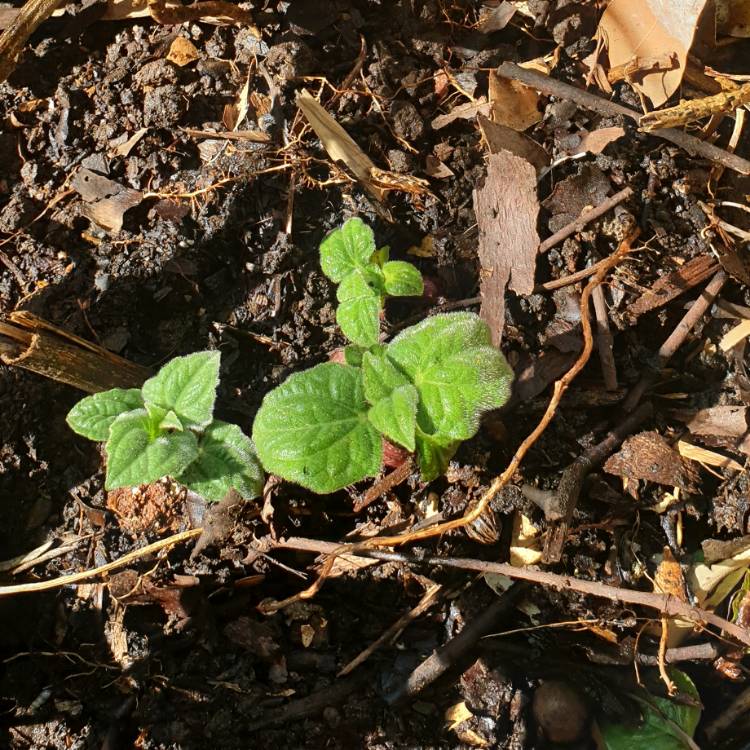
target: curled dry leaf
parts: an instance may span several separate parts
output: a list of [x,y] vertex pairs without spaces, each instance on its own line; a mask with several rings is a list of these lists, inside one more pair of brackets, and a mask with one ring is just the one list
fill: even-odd
[[634,58],[656,57],[671,53],[676,53],[679,65],[671,70],[646,71],[640,78],[632,80],[633,86],[650,100],[654,108],[661,105],[679,88],[684,72],[688,55],[706,0],[675,0],[671,3],[660,0],[612,0],[601,17],[597,34],[607,47],[610,68],[628,64]]
[[431,125],[434,130],[438,130],[450,124],[458,119],[472,119],[478,114],[489,115],[491,105],[481,96],[477,101],[464,104],[453,108],[449,113],[437,116],[431,121]]
[[479,233],[479,256],[482,268],[480,291],[482,298],[480,315],[490,326],[493,344],[499,345],[504,325],[504,299],[506,285],[519,294],[530,295],[534,287],[534,276],[539,239],[536,228],[539,209],[536,187],[536,171],[529,162],[507,151],[488,156],[487,176],[483,185],[474,191],[473,198]]
[[73,178],[71,185],[84,201],[83,213],[87,217],[104,228],[114,233],[121,231],[125,212],[141,203],[144,197],[142,192],[127,187],[83,167]]
[[502,0],[499,5],[493,8],[485,8],[485,12],[480,14],[479,32],[489,34],[504,29],[513,17],[517,11],[517,7],[512,3],[507,0]]
[[114,156],[120,156],[124,157],[129,155],[130,151],[132,150],[148,131],[148,128],[143,127],[139,129],[129,138],[125,141],[113,147],[111,153]]
[[686,492],[693,492],[699,480],[697,472],[693,466],[680,456],[657,431],[647,431],[634,436],[626,440],[619,451],[606,461],[603,468],[608,472],[634,481],[643,480],[673,487],[677,487]]
[[579,135],[580,139],[576,145],[570,148],[566,149],[566,153],[570,155],[587,153],[598,154],[602,152],[608,145],[621,137],[625,134],[624,128],[615,126],[615,127],[602,128],[590,132],[582,131]]

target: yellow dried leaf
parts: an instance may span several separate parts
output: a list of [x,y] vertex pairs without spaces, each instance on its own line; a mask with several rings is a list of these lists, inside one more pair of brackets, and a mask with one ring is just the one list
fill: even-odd
[[743,466],[733,459],[705,448],[691,444],[685,441],[679,440],[676,447],[682,457],[704,464],[721,468],[727,468],[738,471],[743,471]]
[[719,348],[725,352],[730,350],[744,339],[750,336],[750,320],[745,319],[723,336],[719,344]]
[[431,258],[435,255],[433,237],[429,235],[424,237],[420,245],[421,246],[412,246],[407,250],[407,254],[423,258]]
[[178,36],[173,40],[166,57],[167,60],[180,67],[190,64],[199,58],[199,51],[191,41],[182,36]]
[[473,714],[467,706],[465,701],[450,706],[446,711],[444,717],[447,724],[449,724],[448,729],[452,731],[461,723],[473,717]]
[[522,566],[538,564],[541,560],[542,554],[538,531],[524,514],[517,512],[514,517],[510,548],[510,564],[516,566]]

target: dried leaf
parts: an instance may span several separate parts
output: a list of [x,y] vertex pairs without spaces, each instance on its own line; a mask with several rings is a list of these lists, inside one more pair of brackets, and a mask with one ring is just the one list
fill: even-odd
[[685,458],[704,464],[721,468],[726,468],[738,471],[743,471],[743,466],[733,459],[702,447],[680,440],[677,444],[678,452]]
[[481,14],[479,26],[480,33],[489,34],[504,29],[508,24],[517,11],[516,6],[507,0],[502,0],[498,6],[490,9],[486,9],[485,13]]
[[491,106],[490,113],[491,119],[495,122],[521,132],[542,120],[542,114],[538,108],[539,96],[537,91],[517,81],[498,76],[495,71],[491,70],[489,76],[489,98]]
[[170,46],[166,59],[179,67],[183,67],[199,59],[199,51],[191,41],[186,38],[181,36],[177,36]]
[[238,95],[235,102],[225,105],[222,120],[228,131],[235,131],[244,120],[249,110],[249,92],[250,76],[248,75],[243,86]]
[[514,516],[510,548],[510,564],[519,567],[538,564],[542,558],[542,553],[538,530],[534,527],[529,518],[517,511]]
[[698,563],[693,566],[688,575],[691,590],[696,597],[701,607],[718,605],[729,593],[743,576],[745,571],[750,564],[750,543],[738,548],[730,557],[711,564],[703,563]]
[[747,406],[722,405],[699,410],[691,416],[687,423],[687,427],[691,434],[702,436],[736,438],[744,436],[748,431],[750,424],[748,420],[750,416]]
[[658,565],[654,578],[654,589],[656,592],[668,594],[684,602],[688,601],[687,592],[687,587],[684,575],[680,564],[676,559],[668,547],[664,547],[662,559]]
[[550,164],[550,157],[541,145],[528,136],[504,125],[492,121],[479,113],[477,120],[485,140],[491,153],[497,153],[502,150],[509,151],[517,156],[525,159],[534,166],[538,174]]
[[465,701],[461,701],[461,702],[451,706],[445,711],[444,719],[448,725],[448,729],[452,731],[461,723],[473,717],[474,715],[468,707]]
[[477,101],[464,104],[456,107],[449,113],[437,116],[431,121],[431,125],[434,130],[438,130],[452,123],[457,119],[472,119],[478,114],[488,115],[490,111],[490,104],[486,101],[484,97],[480,97]]
[[626,440],[619,451],[608,459],[604,465],[604,471],[635,481],[642,480],[679,488],[687,492],[692,492],[698,481],[698,475],[694,467],[681,457],[657,431],[647,431],[634,436]]
[[482,268],[480,292],[482,297],[480,314],[490,327],[494,344],[499,346],[504,324],[504,299],[506,285],[519,294],[530,295],[534,287],[534,276],[539,239],[536,228],[539,209],[536,187],[536,172],[529,162],[507,151],[488,156],[488,171],[484,184],[472,193],[479,232],[479,256]]
[[454,177],[455,173],[441,161],[436,157],[429,155],[426,158],[425,172],[431,177],[438,179],[444,179],[450,177]]
[[548,223],[549,232],[555,232],[578,218],[585,208],[597,206],[607,198],[611,191],[611,186],[608,178],[599,168],[592,164],[586,164],[581,169],[579,174],[568,177],[557,184],[550,195],[541,203],[552,215]]
[[303,90],[297,97],[297,103],[329,155],[334,160],[343,162],[372,197],[382,203],[387,191],[376,185],[371,176],[375,165],[356,143],[325,109],[307,92]]
[[586,153],[597,154],[601,153],[608,145],[621,137],[625,134],[625,130],[620,127],[608,127],[589,132],[583,131],[580,135],[580,140],[574,148],[566,149],[566,153],[570,155]]
[[679,88],[684,72],[688,55],[706,0],[676,0],[670,3],[659,0],[612,0],[602,16],[597,34],[607,46],[610,67],[625,65],[635,57],[646,58],[673,53],[677,55],[679,66],[673,70],[645,72],[639,80],[633,80],[633,86],[641,93],[649,98],[654,108],[661,105]]
[[124,213],[128,210],[140,204],[144,197],[142,192],[127,187],[85,168],[81,168],[71,181],[71,185],[80,195],[84,201],[83,213],[90,219],[106,229],[114,233],[119,232],[122,228]]

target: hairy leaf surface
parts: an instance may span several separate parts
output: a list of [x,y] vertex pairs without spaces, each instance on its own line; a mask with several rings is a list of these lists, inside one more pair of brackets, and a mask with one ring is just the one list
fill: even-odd
[[110,426],[120,414],[144,407],[140,389],[122,389],[116,388],[83,398],[68,413],[66,420],[71,429],[90,440],[99,441],[107,441]]
[[376,429],[390,440],[404,447],[412,453],[415,448],[415,437],[418,394],[413,385],[407,384],[396,388],[388,395],[375,403],[369,411],[369,419]]
[[458,312],[434,316],[406,330],[396,337],[387,348],[388,357],[410,378],[419,392],[418,423],[424,434],[439,435],[441,439],[462,440],[470,438],[478,431],[481,413],[502,406],[509,396],[513,374],[503,355],[490,344],[490,332],[486,324],[477,316],[471,313]]
[[340,228],[333,231],[324,239],[320,246],[321,267],[325,275],[335,283],[340,283],[347,275],[353,271],[367,266],[376,248],[372,229],[364,223],[360,218],[354,217],[345,222]]
[[277,388],[266,395],[256,417],[253,428],[253,441],[262,464],[266,470],[322,494],[330,493],[378,472],[382,454],[382,439],[367,417],[368,407],[364,397],[361,371],[355,368],[334,363],[323,363],[311,369],[291,376]]
[[107,467],[105,486],[106,490],[152,482],[164,476],[178,477],[198,455],[198,444],[196,436],[190,431],[166,433],[161,431],[158,424],[144,408],[122,414],[112,423],[106,445]]
[[263,473],[251,440],[237,425],[215,420],[206,430],[200,441],[198,456],[177,479],[209,501],[221,501],[232,487],[245,499],[256,497],[262,493],[264,480]]
[[422,276],[420,272],[413,264],[403,261],[391,261],[384,264],[382,269],[385,279],[385,290],[388,295],[395,296],[422,296],[424,289],[424,284]]
[[337,298],[339,302],[336,315],[337,321],[344,335],[355,344],[365,347],[373,346],[378,342],[380,310],[382,306],[383,274],[376,265],[369,268],[357,269],[345,276],[337,290]]
[[184,427],[200,429],[206,427],[211,421],[219,376],[220,352],[204,351],[173,359],[160,369],[158,374],[145,382],[142,389],[142,394],[145,402],[175,413]]

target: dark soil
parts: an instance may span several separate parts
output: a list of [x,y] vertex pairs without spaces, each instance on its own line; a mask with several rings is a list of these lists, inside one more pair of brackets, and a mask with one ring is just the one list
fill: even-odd
[[[436,94],[436,79],[445,68],[476,96],[487,94],[487,70],[506,60],[529,60],[563,44],[555,78],[581,81],[576,62],[594,49],[595,17],[589,3],[528,3],[540,18],[532,38],[515,23],[491,35],[477,32],[478,2],[426,0],[254,3],[262,42],[245,29],[196,23],[161,27],[147,18],[105,23],[86,12],[47,21],[33,37],[9,80],[0,87],[0,311],[24,309],[153,369],[174,356],[211,347],[223,353],[218,415],[249,430],[263,395],[294,371],[324,360],[344,342],[335,325],[335,290],[319,269],[317,248],[324,235],[354,213],[366,219],[394,257],[413,260],[432,283],[433,299],[399,301],[387,309],[389,331],[430,313],[434,305],[476,297],[480,280],[472,192],[485,176],[485,151],[475,120],[459,120],[437,131],[430,122],[454,105]],[[535,689],[544,680],[574,677],[590,718],[638,716],[624,694],[634,686],[632,664],[622,657],[641,630],[643,613],[569,593],[532,587],[498,631],[599,617],[600,631],[529,630],[486,642],[414,700],[394,701],[412,669],[497,599],[485,582],[460,571],[387,563],[346,571],[306,604],[266,617],[258,611],[261,600],[286,598],[306,585],[297,572],[313,574],[309,553],[263,552],[269,534],[330,540],[421,519],[433,512],[459,515],[501,471],[547,405],[549,378],[486,424],[457,454],[448,476],[423,487],[416,475],[356,516],[351,491],[321,498],[284,483],[273,491],[271,524],[259,519],[255,502],[235,516],[230,537],[191,556],[192,543],[135,563],[100,583],[0,599],[2,746],[17,748],[395,748],[448,747],[532,748],[546,746],[531,709]],[[710,166],[628,126],[628,133],[599,155],[564,161],[539,182],[542,238],[566,223],[584,207],[629,184],[632,199],[539,259],[536,281],[560,277],[612,253],[630,219],[644,228],[637,260],[618,269],[608,287],[620,391],[607,394],[595,354],[524,464],[519,482],[554,489],[563,468],[618,421],[617,403],[653,364],[654,354],[702,287],[630,322],[624,310],[658,279],[710,249],[703,210]],[[73,388],[0,364],[0,559],[15,558],[48,540],[77,547],[4,582],[47,579],[104,563],[168,534],[200,523],[180,489],[163,482],[136,496],[105,497],[101,452],[69,431],[64,415],[82,395]],[[657,556],[667,544],[687,564],[707,537],[733,538],[748,532],[749,495],[745,475],[700,470],[697,483],[667,515],[648,511],[666,488],[644,482],[634,498],[612,474],[595,473],[577,511],[558,571],[649,590]],[[389,193],[391,220],[328,157],[309,130],[299,141],[295,92],[343,82],[359,55],[362,37],[367,48],[361,75],[326,108],[381,168],[426,178],[427,157],[438,155],[454,176],[429,179],[431,196]],[[746,400],[742,361],[730,361],[715,345],[730,323],[708,314],[655,387],[655,417],[643,426],[673,441],[685,429],[674,412]],[[580,347],[576,288],[522,298],[508,293],[503,350],[519,371],[543,352],[566,354]],[[500,534],[488,544],[458,533],[423,547],[431,554],[507,560],[513,511],[522,511],[543,532],[545,516],[513,486],[492,504]],[[78,168],[86,168],[131,189],[155,193],[126,212],[121,232],[106,231],[88,218],[90,208],[69,186]],[[549,100],[544,119],[529,134],[557,156],[575,132],[622,124]],[[433,580],[452,592],[352,674],[337,693],[337,672],[416,603]],[[267,132],[270,144],[196,139],[184,130],[223,130],[222,110],[236,99],[249,74],[251,101],[245,128]],[[710,663],[681,665],[696,682],[705,707],[702,727],[719,715],[741,688]],[[192,40],[200,59],[181,68],[164,59],[177,34]],[[284,715],[284,707],[331,687],[330,700],[304,716]],[[743,202],[750,180],[727,172],[720,186],[723,199]],[[445,711],[463,700],[474,715],[453,732]],[[733,278],[721,294],[733,303],[750,304],[748,290]],[[744,74],[742,42],[722,68]],[[140,128],[149,129],[124,157],[114,151]],[[653,692],[663,691],[655,667],[641,667]],[[620,83],[614,97],[638,108],[632,89]],[[406,254],[431,236],[432,257]],[[654,633],[645,632],[638,648],[656,654]],[[738,747],[748,728],[740,726],[724,746]],[[595,747],[588,731],[574,747]],[[577,184],[599,197],[577,196]]]

